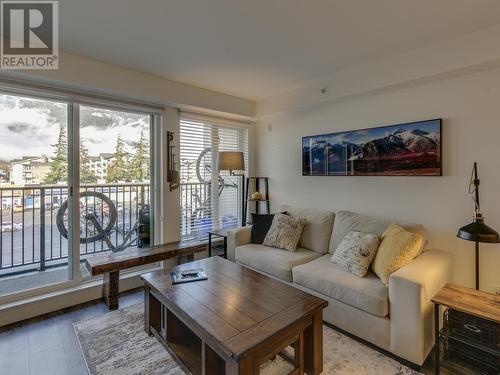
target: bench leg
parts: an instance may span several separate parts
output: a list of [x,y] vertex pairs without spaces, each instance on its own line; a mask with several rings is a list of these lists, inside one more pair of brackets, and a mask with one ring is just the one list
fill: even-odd
[[119,271],[114,271],[104,274],[103,294],[103,299],[109,310],[114,310],[118,309],[119,305],[118,292],[119,294]]

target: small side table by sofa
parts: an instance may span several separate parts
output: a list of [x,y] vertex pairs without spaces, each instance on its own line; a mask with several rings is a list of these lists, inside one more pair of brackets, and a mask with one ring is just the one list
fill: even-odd
[[[212,255],[212,251],[214,250],[218,253],[217,255],[221,256],[225,259],[227,259],[227,235],[228,229],[221,229],[219,230],[213,230],[208,232],[208,256],[211,257]],[[223,243],[214,245],[211,243],[213,242],[212,237],[221,238],[223,238]]]
[[[489,357],[493,367],[499,366],[500,350],[499,346],[500,330],[500,296],[485,292],[452,284],[448,284],[431,299],[435,306],[435,343],[434,354],[435,374],[439,374],[440,368],[440,348],[439,341],[441,336],[446,340],[452,340],[463,348],[469,348],[477,354],[483,353]],[[440,306],[448,307],[448,318],[442,336],[439,328],[440,312]],[[451,318],[449,316],[456,316],[460,318]]]

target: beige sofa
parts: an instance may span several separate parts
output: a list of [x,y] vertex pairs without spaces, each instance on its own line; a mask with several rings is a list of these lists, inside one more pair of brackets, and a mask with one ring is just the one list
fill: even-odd
[[[331,255],[345,235],[351,230],[357,230],[368,233],[381,233],[394,221],[354,213],[348,211],[324,212],[287,206],[282,208],[291,216],[307,218],[307,222],[298,245],[297,251],[293,252],[250,243],[251,227],[246,227],[233,230],[228,233],[228,258],[245,266],[292,285],[329,301],[329,305],[324,312],[324,320],[333,325],[419,366],[423,363],[434,344],[433,331],[433,309],[431,298],[449,280],[451,260],[449,255],[441,251],[425,249],[412,263],[398,270],[390,276],[388,288],[383,284],[377,276],[370,272],[363,278],[353,275],[330,261]],[[423,227],[419,225],[408,225],[402,224],[409,230],[425,234]]]

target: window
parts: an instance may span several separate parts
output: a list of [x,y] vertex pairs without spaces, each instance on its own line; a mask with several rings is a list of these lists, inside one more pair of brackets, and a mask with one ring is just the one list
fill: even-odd
[[223,228],[235,228],[241,220],[241,209],[243,204],[241,194],[243,187],[242,179],[238,176],[231,176],[228,171],[217,171],[217,157],[219,151],[239,151],[244,153],[245,163],[245,175],[247,175],[248,167],[248,130],[244,127],[232,126],[221,121],[201,119],[195,116],[191,117],[186,115],[181,117],[180,128],[180,170],[181,186],[180,190],[181,208],[181,225],[180,230],[182,239],[202,239],[206,237],[209,230]]
[[[154,236],[149,224],[152,220],[151,193],[152,149],[150,145],[151,133],[156,123],[160,124],[159,112],[137,109],[99,100],[91,101],[72,98],[53,100],[49,94],[18,94],[8,89],[0,95],[0,296],[38,287],[80,278],[80,263],[88,256],[114,248],[124,249],[130,247],[147,246]],[[33,282],[17,282],[13,275],[27,275]],[[79,199],[70,204],[71,191],[80,191]]]

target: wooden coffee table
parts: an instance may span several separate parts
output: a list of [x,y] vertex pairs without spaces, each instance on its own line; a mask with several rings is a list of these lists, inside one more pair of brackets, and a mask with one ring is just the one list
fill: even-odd
[[[318,374],[322,372],[323,349],[322,340],[322,310],[327,306],[328,302],[219,257],[214,257],[177,266],[176,269],[204,268],[209,280],[175,285],[171,284],[169,273],[163,270],[142,275],[145,285],[145,329],[148,334],[156,337],[185,371],[194,375],[223,374],[258,374],[260,365],[280,354],[292,363],[293,369],[289,374]],[[282,351],[292,345],[294,356],[286,356]]]

